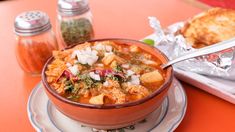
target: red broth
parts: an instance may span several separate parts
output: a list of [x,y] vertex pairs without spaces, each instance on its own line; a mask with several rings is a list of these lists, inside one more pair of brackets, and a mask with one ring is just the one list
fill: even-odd
[[148,53],[142,49],[134,45],[117,44],[111,41],[100,41],[102,42],[85,43],[63,51],[57,51],[53,52],[54,59],[48,66],[46,72],[48,83],[58,94],[70,100],[82,103],[95,104],[120,104],[135,101],[143,98],[149,95],[160,87],[165,82],[166,73],[159,67],[162,63],[159,59]]

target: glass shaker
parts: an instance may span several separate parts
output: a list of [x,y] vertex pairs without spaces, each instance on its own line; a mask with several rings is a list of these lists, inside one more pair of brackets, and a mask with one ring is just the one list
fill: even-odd
[[16,37],[16,55],[18,62],[21,67],[26,73],[33,74],[40,74],[48,58],[52,56],[52,51],[58,49],[58,47],[56,39],[52,30],[51,31],[51,26],[49,18],[44,12],[38,11],[27,11],[29,12],[24,12],[20,14],[16,17],[14,25]]
[[88,4],[88,0],[58,0],[58,7],[57,26],[57,37],[58,35],[60,41],[64,47],[66,47],[72,45],[81,43],[91,39],[94,37],[94,34],[92,22],[92,15]]

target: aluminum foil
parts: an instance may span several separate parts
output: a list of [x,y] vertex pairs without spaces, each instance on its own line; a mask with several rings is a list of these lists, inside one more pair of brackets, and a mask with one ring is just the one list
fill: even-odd
[[[182,70],[194,72],[205,75],[210,76],[219,77],[225,79],[231,80],[235,80],[235,47],[215,53],[195,58],[190,59],[174,64],[174,68],[177,68]],[[156,43],[155,42],[155,47],[159,49],[167,55],[170,60],[178,57],[183,55],[187,53],[198,49],[193,48],[189,43],[188,45],[185,39],[182,35],[175,35],[176,32],[184,26],[184,22],[179,22],[172,25],[163,30],[158,19],[154,17],[149,17],[149,22],[150,26],[154,29],[154,33],[155,35],[153,38]]]

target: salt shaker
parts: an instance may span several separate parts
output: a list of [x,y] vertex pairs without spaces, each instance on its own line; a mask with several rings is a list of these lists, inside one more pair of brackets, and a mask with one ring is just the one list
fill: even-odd
[[89,7],[88,0],[58,0],[58,4],[57,29],[57,37],[58,35],[60,41],[64,47],[66,47],[72,45],[81,43],[91,39],[94,37],[94,34],[92,22],[92,15]]
[[35,75],[36,74],[40,74],[44,65],[49,57],[52,56],[52,51],[58,49],[58,47],[56,39],[52,30],[51,31],[51,26],[49,18],[47,14],[43,12],[39,11],[27,11],[29,12],[24,12],[20,14],[15,18],[14,29],[16,36],[16,56],[19,63],[19,64],[23,70],[27,73]]

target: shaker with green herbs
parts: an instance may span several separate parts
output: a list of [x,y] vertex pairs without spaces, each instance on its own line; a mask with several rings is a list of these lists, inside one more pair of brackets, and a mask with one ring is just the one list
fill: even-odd
[[68,46],[81,43],[89,40],[93,38],[94,37],[94,33],[92,23],[92,15],[89,8],[88,1],[86,0],[59,0],[58,3],[58,14],[57,29],[57,33],[63,46]]

